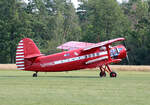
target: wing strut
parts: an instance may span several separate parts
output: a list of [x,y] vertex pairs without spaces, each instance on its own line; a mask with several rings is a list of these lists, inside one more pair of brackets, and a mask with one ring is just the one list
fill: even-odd
[[107,43],[106,48],[108,55],[108,61],[111,61],[112,60],[110,54],[109,43],[108,45]]

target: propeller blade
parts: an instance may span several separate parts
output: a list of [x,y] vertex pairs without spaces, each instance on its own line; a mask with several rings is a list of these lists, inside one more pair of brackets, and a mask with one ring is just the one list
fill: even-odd
[[127,47],[127,45],[126,41],[123,41],[123,45],[125,46],[127,55],[126,54],[126,59],[128,66],[130,63],[129,56],[128,55],[128,51],[132,50],[131,49]]
[[[129,47],[127,47],[128,43],[125,41],[123,41],[123,45],[125,46],[127,54],[126,59],[126,60],[129,65],[132,64],[136,64],[136,61],[135,56]],[[130,54],[127,53],[130,51]],[[130,62],[131,59],[132,62]],[[129,58],[130,58],[130,59],[129,60]]]
[[127,53],[126,59],[128,63],[129,65],[130,63],[130,61]]

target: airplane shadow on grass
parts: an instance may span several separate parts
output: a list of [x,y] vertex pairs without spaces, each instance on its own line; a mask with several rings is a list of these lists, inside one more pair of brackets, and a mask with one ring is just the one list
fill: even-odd
[[21,75],[19,76],[20,75],[14,76],[10,76],[6,75],[6,76],[0,76],[0,78],[3,77],[2,78],[6,77],[15,78],[24,78],[25,77],[30,78],[28,77],[37,78],[42,78],[40,77],[44,78],[42,77],[49,78],[100,78],[97,76],[43,76],[33,77],[28,75],[22,76]]
[[57,78],[100,78],[97,76],[38,76],[40,77],[44,77]]

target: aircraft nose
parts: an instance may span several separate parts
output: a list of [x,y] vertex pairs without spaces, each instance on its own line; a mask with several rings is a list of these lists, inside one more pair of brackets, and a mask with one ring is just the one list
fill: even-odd
[[119,52],[118,58],[121,59],[126,58],[127,54],[127,50],[126,49],[123,45],[119,46],[118,50],[119,48],[120,50],[120,54]]

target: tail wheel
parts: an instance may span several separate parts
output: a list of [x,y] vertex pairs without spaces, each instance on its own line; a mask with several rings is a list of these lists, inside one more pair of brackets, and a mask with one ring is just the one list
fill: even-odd
[[106,75],[105,71],[101,71],[99,75],[101,77],[106,77]]
[[33,77],[37,77],[37,72],[33,74]]
[[117,75],[117,73],[115,72],[111,72],[110,75],[110,77],[116,77]]

